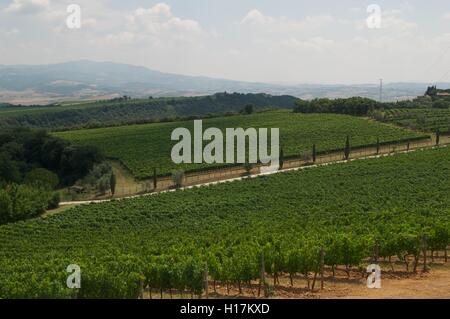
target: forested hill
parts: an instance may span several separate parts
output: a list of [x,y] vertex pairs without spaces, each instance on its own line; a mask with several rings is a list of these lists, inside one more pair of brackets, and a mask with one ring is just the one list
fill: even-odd
[[298,98],[290,96],[274,96],[263,94],[218,93],[210,96],[195,97],[132,99],[126,97],[107,101],[92,102],[85,105],[79,104],[75,105],[38,107],[30,108],[23,112],[19,112],[21,107],[17,105],[17,113],[8,108],[8,113],[0,111],[0,128],[14,127],[42,128],[52,130],[67,130],[71,129],[101,127],[172,120],[184,118],[206,117],[212,115],[220,115],[239,112],[249,105],[253,105],[254,109],[277,108],[293,108]]

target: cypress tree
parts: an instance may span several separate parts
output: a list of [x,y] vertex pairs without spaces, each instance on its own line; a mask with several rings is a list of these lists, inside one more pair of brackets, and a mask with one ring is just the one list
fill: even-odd
[[157,175],[156,168],[154,168],[153,173],[153,184],[155,190],[157,187]]
[[379,138],[377,138],[376,151],[377,156],[380,152],[380,142]]
[[348,160],[350,155],[350,138],[351,137],[347,136],[344,152],[345,161],[346,160]]
[[115,194],[116,186],[116,177],[114,173],[111,173],[110,180],[110,187],[112,196],[116,195]]
[[279,164],[279,169],[283,169],[284,163],[284,153],[283,148],[280,149]]
[[437,147],[440,143],[440,132],[439,128],[436,132],[436,145]]
[[317,162],[316,161],[316,146],[314,143],[312,153],[313,163]]

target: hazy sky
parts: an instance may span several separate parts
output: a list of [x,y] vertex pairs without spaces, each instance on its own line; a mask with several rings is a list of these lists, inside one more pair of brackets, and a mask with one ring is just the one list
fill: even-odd
[[[427,82],[442,81],[450,82],[450,0],[389,0],[385,1],[337,0],[172,0],[161,1],[142,0],[0,0],[0,64],[42,64],[84,59],[129,63],[167,72],[262,82],[322,83],[374,83],[383,77],[386,82],[407,81]],[[66,24],[68,4],[78,4],[81,9],[81,29],[69,29]],[[381,9],[381,28],[368,28],[366,21],[370,14],[366,11],[370,4],[377,4]]]

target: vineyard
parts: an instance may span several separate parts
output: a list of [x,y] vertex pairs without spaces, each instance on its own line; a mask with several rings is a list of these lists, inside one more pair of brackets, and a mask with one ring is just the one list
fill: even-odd
[[435,132],[438,130],[442,133],[450,133],[450,109],[423,108],[421,109],[410,109],[406,108],[404,109],[399,109],[387,110],[385,114],[385,120],[391,123],[405,127],[422,131],[431,132]]
[[[346,136],[350,135],[352,147],[375,145],[378,137],[381,143],[419,139],[425,137],[424,135],[372,121],[345,115],[327,114],[301,114],[288,111],[272,111],[246,115],[241,115],[203,120],[203,128],[216,127],[220,129],[241,127],[268,128],[280,128],[280,141],[285,156],[297,156],[310,151],[315,143],[318,153],[343,149],[345,144]],[[186,171],[192,171],[224,165],[190,164],[174,165],[170,157],[172,147],[176,142],[170,140],[173,129],[180,127],[185,127],[193,131],[193,121],[160,123],[74,131],[57,133],[58,136],[77,143],[98,146],[108,157],[120,160],[124,166],[128,168],[136,178],[147,178],[152,176],[155,168],[159,175],[168,175],[175,169],[182,169]]]
[[[50,217],[0,226],[0,298],[69,298],[137,298],[143,287],[157,289],[162,293],[173,289],[198,295],[202,293],[206,267],[211,281],[236,286],[261,279],[262,272],[276,279],[282,274],[294,276],[300,274],[315,279],[322,266],[333,269],[338,265],[347,269],[358,268],[367,263],[369,258],[396,256],[405,263],[405,270],[416,271],[422,250],[444,250],[450,242],[450,179],[450,147],[379,158],[332,165],[250,179],[207,187],[184,190],[159,195],[78,207]],[[66,289],[67,267],[70,263],[81,266],[81,289]]]

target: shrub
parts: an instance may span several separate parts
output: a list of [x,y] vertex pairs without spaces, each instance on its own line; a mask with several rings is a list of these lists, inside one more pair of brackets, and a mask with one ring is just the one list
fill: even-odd
[[180,170],[172,172],[172,179],[176,188],[178,188],[182,187],[184,181],[185,175],[185,174],[183,170]]
[[60,196],[59,192],[54,192],[51,197],[48,204],[48,209],[55,209],[59,207],[60,200]]
[[12,215],[12,203],[11,198],[7,192],[3,190],[0,190],[0,224],[6,223],[7,222],[11,219]]
[[34,185],[40,187],[46,188],[51,190],[55,189],[58,184],[59,184],[59,180],[58,176],[54,173],[46,169],[42,168],[37,168],[32,170],[26,174],[24,182],[29,185]]

